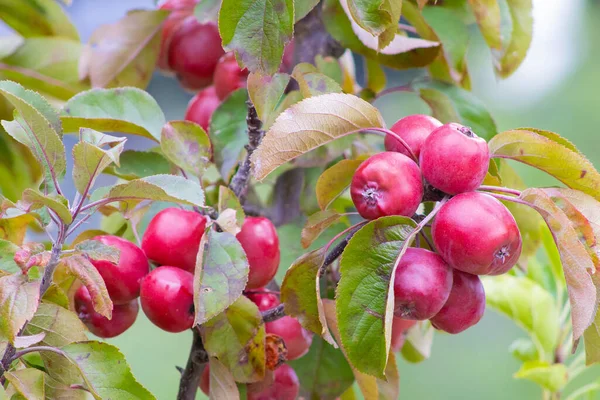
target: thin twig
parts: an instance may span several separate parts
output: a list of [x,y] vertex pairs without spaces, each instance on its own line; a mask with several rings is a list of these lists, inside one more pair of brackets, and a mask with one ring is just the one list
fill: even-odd
[[257,111],[249,99],[247,102],[248,112],[246,120],[247,121],[249,142],[245,147],[247,151],[246,157],[234,175],[229,186],[240,201],[241,205],[244,203],[248,188],[248,184],[250,180],[251,164],[251,156],[260,143],[264,135],[262,129],[262,123],[258,117]]
[[279,305],[271,309],[262,312],[262,316],[263,320],[265,323],[270,322],[272,322],[281,318],[285,316],[284,304],[279,304]]
[[198,329],[193,329],[193,340],[186,367],[182,372],[177,400],[191,400],[195,399],[203,369],[203,364],[208,363],[208,355],[203,345],[201,336]]

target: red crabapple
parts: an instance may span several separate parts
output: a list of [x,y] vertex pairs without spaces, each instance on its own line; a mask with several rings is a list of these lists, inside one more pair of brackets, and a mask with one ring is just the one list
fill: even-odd
[[218,29],[217,24],[213,22],[201,23],[192,15],[182,20],[172,35],[168,51],[168,65],[176,74],[182,85],[189,90],[198,90],[212,84],[213,76],[219,58],[224,54]]
[[89,291],[85,286],[81,286],[76,292],[74,296],[74,305],[76,313],[82,322],[87,326],[91,333],[102,338],[110,338],[115,337],[121,334],[131,327],[136,320],[139,309],[138,300],[135,299],[125,304],[113,304],[112,317],[110,320],[95,311],[93,307],[93,303]]
[[313,334],[307,330],[303,328],[298,320],[289,316],[285,316],[277,320],[265,324],[266,332],[280,336],[283,340],[287,349],[287,360],[293,360],[301,357],[307,353],[312,342]]
[[455,123],[451,123],[442,126],[433,131],[426,139],[422,146],[420,156],[420,167],[424,178],[429,184],[447,194],[457,194],[475,190],[481,185],[487,173],[490,158],[488,146],[484,139],[480,138],[469,128]]
[[199,386],[203,393],[207,396],[209,396],[210,390],[210,369],[208,364],[207,363],[202,373],[200,381]]
[[[430,116],[419,114],[415,114],[403,118],[399,120],[392,126],[390,130],[396,133],[401,138],[402,138],[411,149],[414,155],[418,158],[420,154],[422,146],[426,138],[436,129],[443,125],[440,121]],[[392,151],[400,153],[410,157],[410,153],[398,139],[388,134],[385,138],[384,144],[387,151]]]
[[275,307],[280,304],[279,298],[276,294],[272,293],[267,293],[268,289],[262,288],[257,290],[257,292],[251,292],[245,293],[245,296],[255,303],[261,312],[271,309]]
[[248,282],[246,286],[247,289],[256,289],[267,285],[273,278],[276,275],[280,260],[280,252],[278,235],[274,225],[269,219],[262,217],[246,217],[240,232],[236,236],[243,248],[247,256],[249,264],[249,271]]
[[247,400],[294,400],[298,398],[300,384],[297,376],[293,368],[286,364],[283,364],[274,371],[274,379],[272,384],[267,388],[257,393],[250,391],[247,394]]
[[217,109],[221,102],[217,96],[216,91],[214,86],[210,86],[200,91],[189,101],[185,116],[185,120],[194,122],[201,126],[207,133],[210,125],[210,120],[214,111]]
[[453,283],[452,289],[449,298],[438,314],[431,318],[432,325],[437,329],[450,333],[455,334],[463,331],[479,322],[483,315],[485,310],[485,294],[483,286],[478,276],[454,270]]
[[158,61],[158,68],[167,73],[171,72],[168,63],[168,50],[174,33],[178,28],[180,23],[189,16],[193,15],[194,8],[198,0],[169,0],[159,3],[159,9],[164,10],[170,10],[171,12],[164,22],[162,27],[160,51]]
[[451,267],[471,274],[482,275],[497,275],[505,273],[513,267],[518,260],[521,252],[522,240],[516,221],[508,209],[499,201],[490,195],[476,192],[470,192],[457,195],[444,204],[436,216],[432,225],[432,236],[436,250]]
[[214,77],[214,84],[217,95],[221,100],[227,97],[229,94],[238,89],[246,87],[246,82],[249,72],[246,68],[240,68],[233,52],[228,52],[220,58],[215,70]]
[[412,216],[421,202],[423,195],[423,185],[420,170],[416,163],[404,155],[396,152],[382,152],[371,157],[362,163],[356,171],[352,179],[350,191],[353,202],[362,218],[375,219],[382,216],[395,215]]
[[153,270],[150,274],[146,276],[142,282],[141,293],[140,298],[142,309],[150,321],[160,328],[166,331],[177,333],[191,328],[195,319],[193,292],[193,274],[176,267],[170,266],[162,266]]
[[397,352],[401,350],[405,342],[406,335],[407,331],[418,322],[414,320],[406,320],[398,317],[394,317],[392,325],[391,348],[393,352]]
[[96,268],[102,277],[104,281],[110,297],[114,304],[127,304],[138,297],[140,292],[141,279],[149,273],[149,263],[143,251],[134,244],[117,236],[104,235],[92,238],[106,245],[114,247],[119,250],[120,254],[118,263],[114,263],[106,260],[98,260],[90,259],[90,261]]
[[440,256],[431,251],[419,248],[408,248],[402,257],[395,272],[394,287],[395,317],[411,320],[425,320],[434,316],[442,307],[448,298],[452,285],[452,270]]
[[188,211],[172,207],[160,211],[150,222],[144,234],[142,241],[142,248],[149,259],[160,265],[171,265],[191,272],[195,272],[195,264],[200,242],[205,230],[207,220],[205,216],[193,211]]

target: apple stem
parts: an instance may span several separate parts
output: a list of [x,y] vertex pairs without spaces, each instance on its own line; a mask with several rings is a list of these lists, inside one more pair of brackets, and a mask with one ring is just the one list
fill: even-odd
[[519,198],[500,194],[496,193],[484,192],[485,193],[500,200],[507,201],[519,204],[525,205],[532,208],[536,209],[536,207],[532,204]]
[[517,196],[521,196],[521,191],[515,189],[495,186],[482,185],[477,189],[481,190],[488,191],[505,193],[510,194]]
[[399,135],[392,131],[384,128],[372,127],[366,128],[361,130],[367,132],[372,132],[378,135],[382,136],[389,135],[393,137],[400,142],[403,146],[409,153],[412,159],[418,164],[418,159],[410,147]]

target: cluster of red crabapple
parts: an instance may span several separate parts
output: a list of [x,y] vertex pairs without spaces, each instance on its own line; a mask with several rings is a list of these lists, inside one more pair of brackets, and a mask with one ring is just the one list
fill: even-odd
[[[487,143],[467,127],[455,123],[443,124],[433,117],[422,115],[412,115],[395,122],[385,139],[386,151],[372,156],[360,165],[353,176],[350,190],[352,199],[360,215],[367,220],[392,215],[413,216],[422,202],[426,186],[446,195],[438,205],[431,228],[433,243],[430,248],[410,247],[401,258],[394,277],[395,317],[400,318],[394,325],[397,331],[405,330],[413,324],[407,321],[430,320],[435,328],[451,333],[459,333],[474,325],[482,318],[485,308],[485,292],[478,275],[497,275],[505,273],[515,265],[521,253],[522,241],[516,221],[510,212],[500,201],[488,194],[477,191],[483,182],[489,167],[490,157]],[[395,336],[393,347],[401,346],[402,338]]]
[[[225,52],[222,47],[217,24],[213,21],[199,22],[193,14],[194,7],[200,0],[164,0],[158,8],[172,11],[163,26],[161,45],[158,66],[164,73],[175,75],[183,87],[192,92],[198,92],[190,101],[185,115],[185,119],[196,123],[208,131],[211,115],[225,98],[235,90],[246,87],[246,80],[249,73],[246,68],[240,68],[233,52]],[[286,47],[283,57],[282,70],[291,69],[293,53],[293,42]]]

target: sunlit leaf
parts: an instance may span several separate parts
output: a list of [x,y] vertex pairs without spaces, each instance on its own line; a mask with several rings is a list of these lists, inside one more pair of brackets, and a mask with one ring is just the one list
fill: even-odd
[[261,380],[265,373],[265,330],[261,315],[257,307],[247,298],[242,295],[239,299],[223,312],[205,323],[201,327],[203,341],[209,356],[218,358],[231,372],[236,382],[253,382]]
[[304,248],[308,248],[319,236],[326,229],[340,220],[344,216],[332,210],[323,210],[325,211],[320,211],[310,216],[307,220],[302,232],[301,243]]
[[525,277],[518,277],[507,275],[491,278],[484,277],[482,281],[485,289],[487,305],[508,317],[529,334],[535,345],[539,354],[550,354],[554,351],[557,344],[560,325],[559,313],[552,295],[536,283]]
[[118,166],[113,165],[108,167],[104,173],[113,175],[123,179],[129,180],[157,175],[173,173],[175,172],[171,163],[161,154],[155,151],[145,151],[127,150],[121,153]]
[[161,148],[165,156],[173,163],[179,167],[194,174],[194,176],[200,177],[206,168],[210,161],[212,151],[211,148],[211,142],[207,134],[201,126],[189,121],[170,121],[162,128],[161,143]]
[[294,0],[223,0],[219,14],[219,28],[224,48],[236,51],[237,55],[244,65],[251,71],[259,70],[267,74],[274,74],[279,67],[283,55],[284,47],[292,38],[294,19]]
[[364,160],[362,159],[357,159],[355,160],[342,160],[340,161],[323,172],[319,178],[316,185],[316,194],[317,200],[321,209],[324,210],[341,194],[349,187],[355,171]]
[[169,14],[166,10],[133,10],[117,22],[101,25],[93,32],[80,60],[80,79],[89,78],[93,87],[107,87],[130,86],[145,88],[150,80],[158,58],[160,46],[162,24]]
[[67,200],[61,195],[45,195],[33,189],[26,189],[23,193],[22,201],[18,204],[22,207],[25,207],[29,210],[35,210],[45,206],[55,212],[64,223],[69,224],[72,222],[72,216],[67,204]]
[[[10,372],[6,372],[4,376],[10,384],[8,388],[8,394],[12,392],[17,393],[27,400],[45,400],[45,388],[44,386],[45,376],[44,372],[34,368],[27,368]],[[10,398],[18,398],[18,396],[14,396]]]
[[232,374],[223,363],[222,363],[216,358],[212,357],[209,359],[210,371],[209,386],[210,388],[209,399],[214,400],[226,399],[237,400],[240,398],[238,388]]
[[378,48],[383,49],[392,41],[398,29],[398,22],[400,18],[402,4],[402,0],[348,0],[348,7],[351,15],[356,23],[362,28],[378,39]]
[[490,48],[498,50],[502,48],[501,28],[501,14],[498,0],[469,0],[469,3],[472,9],[482,34],[487,43]]
[[287,74],[281,73],[277,73],[273,75],[263,75],[258,72],[254,72],[249,74],[247,81],[248,93],[251,100],[257,112],[258,117],[263,123],[264,128],[269,128],[276,116],[275,111],[278,105],[284,97],[286,88],[291,77]]
[[533,29],[532,0],[505,0],[510,13],[512,30],[509,43],[505,47],[495,64],[495,68],[498,75],[505,78],[511,75],[519,66],[524,60],[532,40]]
[[408,330],[404,344],[401,350],[402,357],[409,362],[414,363],[422,362],[430,357],[433,341],[435,331],[432,325],[428,321],[424,321],[418,323]]
[[54,0],[3,0],[2,8],[0,10],[0,19],[24,37],[55,36],[68,38],[79,41],[79,36],[77,30],[71,22],[62,7]]
[[306,98],[313,96],[316,96],[329,93],[340,93],[342,90],[338,83],[334,80],[326,75],[319,72],[317,68],[311,64],[305,63],[300,63],[295,66],[291,76],[295,79],[299,86],[301,94]]
[[568,373],[566,364],[559,363],[550,365],[549,363],[541,361],[531,361],[523,364],[519,370],[514,375],[515,378],[522,379],[526,379],[535,382],[543,388],[553,392],[560,392],[566,384],[568,380]]
[[600,200],[600,175],[589,160],[580,153],[547,135],[543,135],[534,131],[525,128],[502,132],[493,138],[488,144],[492,156],[512,159],[530,165],[548,173],[568,186],[574,189],[580,190]]
[[241,295],[248,280],[249,265],[247,257],[240,243],[233,234],[226,232],[218,232],[210,228],[203,236],[196,262],[194,285],[195,325],[201,325],[223,311],[237,300]]
[[0,338],[7,338],[12,344],[23,327],[35,314],[39,297],[39,293],[40,281],[29,281],[27,276],[19,273],[12,275],[0,276]]
[[93,89],[79,94],[70,99],[63,108],[61,115],[64,131],[68,133],[79,132],[80,127],[85,127],[105,132],[118,132],[139,135],[159,142],[162,128],[166,122],[164,114],[154,99],[146,92],[137,88],[127,87],[128,88],[105,89]]
[[17,245],[9,241],[5,240],[0,240],[0,270],[10,273],[15,273],[20,271],[20,269],[14,260],[14,254],[20,249]]
[[75,250],[84,254],[89,258],[95,260],[102,260],[111,262],[116,264],[119,260],[120,256],[120,250],[116,247],[107,245],[98,240],[85,240],[75,244],[74,248]]
[[252,154],[252,160],[254,167],[254,175],[258,180],[263,179],[277,167],[309,151],[334,140],[370,127],[383,127],[384,123],[379,111],[367,102],[353,95],[333,93],[309,98],[289,108],[279,116],[264,138],[257,150]]
[[236,211],[237,224],[240,228],[243,224],[245,217],[244,211],[240,202],[232,190],[225,186],[220,186],[219,189],[218,205],[218,209],[219,213],[220,213],[227,209],[232,209]]
[[341,278],[336,291],[336,308],[342,343],[352,365],[360,371],[384,379],[384,373],[388,360],[388,354],[391,343],[391,333],[393,313],[393,278],[397,260],[410,244],[406,241],[416,225],[413,221],[405,217],[391,216],[372,221],[356,232],[343,252],[340,264]]

